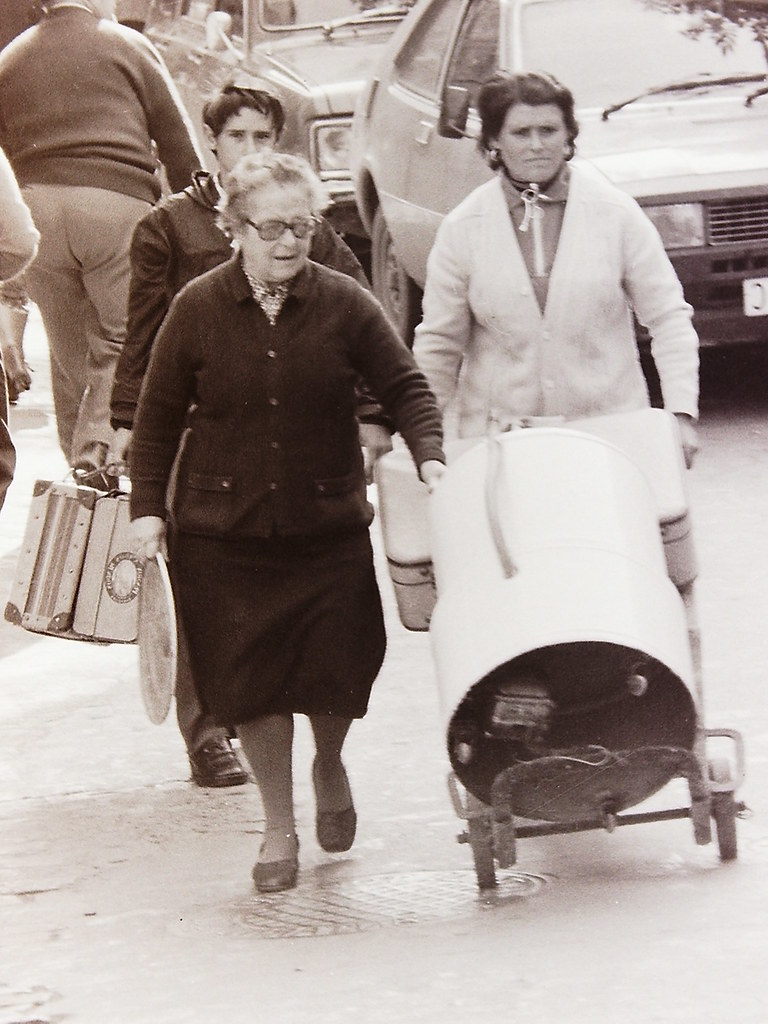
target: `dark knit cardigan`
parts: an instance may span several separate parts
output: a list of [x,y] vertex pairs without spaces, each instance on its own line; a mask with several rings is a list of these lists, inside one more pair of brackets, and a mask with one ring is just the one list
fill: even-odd
[[[232,242],[217,225],[219,191],[210,172],[197,171],[192,181],[182,192],[166,197],[153,207],[136,226],[131,243],[131,280],[129,298],[127,335],[118,360],[111,400],[111,423],[114,428],[132,428],[142,382],[148,365],[153,342],[174,296],[193,279],[230,259],[232,255]],[[313,235],[310,253],[310,259],[349,275],[367,286],[363,269],[351,250],[326,220],[322,219]]]
[[187,285],[175,299],[155,341],[136,416],[130,462],[132,516],[165,516],[167,488],[178,450],[172,514],[179,530],[206,535],[240,537],[341,533],[367,526],[371,520],[358,435],[355,382],[360,374],[404,438],[418,466],[430,458],[443,461],[441,416],[424,376],[373,296],[350,278],[310,261],[298,276],[273,327],[253,298],[238,256]]

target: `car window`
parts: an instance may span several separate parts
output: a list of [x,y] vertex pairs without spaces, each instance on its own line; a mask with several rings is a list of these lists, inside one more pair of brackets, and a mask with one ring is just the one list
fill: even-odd
[[[743,73],[766,72],[766,50],[757,33],[747,23],[740,26],[738,18],[718,22],[692,4],[674,4],[664,0],[538,0],[522,7],[520,48],[525,68],[548,70],[566,84],[574,93],[578,107],[605,106],[670,82]],[[600,46],[601,39],[610,39],[610,46]],[[574,38],[582,45],[573,46]]]
[[351,23],[380,15],[403,16],[414,0],[257,0],[251,0],[251,5],[258,14],[258,20],[265,30],[284,29],[300,29],[347,20]]
[[443,58],[456,22],[465,0],[436,0],[426,12],[395,59],[395,72],[398,82],[410,90],[425,96],[434,97],[437,93]]
[[465,88],[469,91],[470,105],[475,107],[480,87],[498,68],[499,60],[499,7],[498,0],[477,0],[469,9],[461,27],[451,59],[445,85]]

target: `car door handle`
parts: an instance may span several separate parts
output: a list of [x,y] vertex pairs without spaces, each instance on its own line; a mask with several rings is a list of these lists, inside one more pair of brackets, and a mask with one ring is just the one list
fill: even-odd
[[420,145],[425,146],[429,143],[434,127],[433,123],[425,121],[421,121],[415,136],[415,141]]

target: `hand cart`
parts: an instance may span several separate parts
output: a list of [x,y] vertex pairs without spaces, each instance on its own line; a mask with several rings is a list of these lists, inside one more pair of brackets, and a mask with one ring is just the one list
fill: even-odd
[[[416,606],[416,629],[429,625],[451,769],[449,785],[454,807],[467,826],[459,840],[470,844],[480,889],[496,885],[496,868],[515,864],[517,839],[690,817],[697,844],[711,843],[713,822],[722,861],[737,857],[736,818],[746,809],[734,796],[744,777],[744,749],[739,732],[704,726],[700,645],[694,598],[695,565],[679,437],[673,415],[651,409],[617,416],[504,431],[449,451],[449,468],[431,499],[419,492],[395,452],[376,471],[385,544],[403,621]],[[684,807],[624,813],[660,791],[674,777],[686,779],[691,801]],[[730,756],[708,757],[708,740],[727,740]],[[409,521],[408,551],[399,550],[393,532],[402,540],[401,520]],[[421,505],[409,509],[404,493]],[[413,529],[426,516],[424,532]]]

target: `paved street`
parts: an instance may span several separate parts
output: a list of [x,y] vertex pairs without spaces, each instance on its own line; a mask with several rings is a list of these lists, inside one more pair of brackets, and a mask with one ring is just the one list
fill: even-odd
[[[368,717],[353,727],[346,756],[359,816],[358,840],[349,855],[326,855],[314,840],[310,734],[301,721],[296,742],[297,806],[301,853],[299,888],[289,893],[259,898],[249,879],[263,824],[256,787],[207,792],[190,786],[184,749],[172,716],[158,727],[147,720],[139,694],[134,646],[102,646],[35,635],[0,622],[0,1024],[310,1024],[447,1024],[527,1020],[540,1024],[764,1024],[768,1010],[765,951],[768,934],[768,781],[768,704],[766,700],[768,581],[768,395],[710,379],[720,363],[709,360],[699,459],[689,478],[700,570],[698,596],[704,642],[705,722],[743,731],[747,753],[747,779],[740,793],[753,815],[738,823],[739,859],[720,865],[716,845],[696,847],[689,821],[673,821],[580,835],[520,841],[517,868],[500,872],[497,893],[479,896],[469,847],[455,843],[459,826],[445,786],[447,766],[427,637],[401,628],[386,573],[380,572],[391,640]],[[13,411],[11,425],[20,455],[17,475],[0,518],[0,599],[5,603],[35,479],[63,477],[67,469],[56,446],[42,328],[34,318],[26,342],[35,383]],[[673,782],[653,803],[688,799],[684,785]]]

